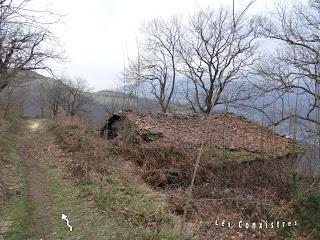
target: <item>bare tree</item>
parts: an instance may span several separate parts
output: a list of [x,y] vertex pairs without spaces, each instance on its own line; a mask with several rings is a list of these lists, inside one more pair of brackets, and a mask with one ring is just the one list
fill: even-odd
[[167,112],[174,93],[177,77],[178,48],[180,33],[180,21],[176,18],[172,18],[167,21],[160,19],[155,19],[151,21],[143,27],[142,33],[144,36],[142,43],[142,52],[139,51],[137,59],[130,61],[125,73],[126,78],[138,82],[148,83],[151,87],[151,92],[157,100],[161,108],[161,112]]
[[66,78],[62,80],[64,85],[63,107],[66,112],[66,114],[71,116],[72,117],[74,116],[81,111],[85,111],[85,107],[89,105],[91,101],[90,97],[85,93],[89,91],[89,89],[88,85],[85,79],[81,78],[69,79]]
[[[306,151],[297,162],[300,171],[312,175],[316,173],[320,154],[320,112],[319,71],[319,58],[320,40],[318,35],[320,23],[320,0],[312,0],[304,4],[296,2],[292,5],[278,5],[276,11],[270,16],[258,18],[259,26],[257,30],[257,34],[272,43],[268,46],[276,46],[275,51],[267,55],[256,65],[254,86],[261,91],[261,97],[254,103],[247,104],[262,114],[267,121],[269,126],[276,127],[281,130],[285,130],[288,136],[304,144]],[[261,100],[266,100],[262,106],[258,106]],[[296,152],[296,146],[292,145],[292,151]],[[257,82],[257,78],[261,80]]]
[[[320,40],[319,36],[320,24],[320,0],[311,0],[304,4],[296,2],[291,6],[285,5],[279,5],[276,12],[270,18],[260,17],[260,27],[257,32],[261,36],[279,43],[280,47],[271,55],[267,56],[265,60],[256,69],[258,74],[264,78],[264,82],[261,88],[266,92],[277,92],[282,102],[285,99],[291,99],[273,121],[274,125],[288,124],[290,137],[296,138],[306,146],[307,151],[299,162],[299,169],[314,174],[315,169],[319,165],[320,147],[320,81],[319,77],[320,57],[319,51],[320,47]],[[262,112],[267,116],[265,111]]]
[[319,85],[320,81],[319,77],[320,57],[319,53],[320,45],[319,31],[320,29],[320,0],[310,0],[307,5],[299,4],[295,4],[291,7],[285,6],[279,6],[270,21],[266,18],[260,18],[260,27],[258,33],[263,37],[276,40],[281,44],[279,49],[272,56],[267,56],[266,61],[262,62],[257,69],[258,74],[264,77],[264,90],[269,92],[274,91],[278,91],[280,96],[288,94],[294,94],[300,96],[304,96],[304,103],[305,111],[290,111],[280,115],[274,122],[275,126],[289,119],[296,119],[309,122],[314,126],[314,132],[320,136],[320,93]]
[[0,0],[0,92],[12,81],[16,81],[15,85],[20,82],[27,80],[18,75],[21,71],[35,70],[49,70],[48,64],[48,60],[62,60],[62,51],[57,49],[58,43],[57,39],[50,30],[50,26],[56,23],[60,20],[60,16],[49,11],[38,11],[29,9],[30,0]]
[[10,108],[14,101],[13,102],[14,96],[14,92],[16,88],[15,86],[8,85],[7,89],[6,90],[2,96],[1,100],[3,100],[3,116],[5,120],[8,116]]
[[35,86],[35,87],[31,89],[32,93],[31,92],[32,101],[35,106],[39,107],[40,113],[41,118],[45,117],[48,109],[48,96],[47,96],[50,83],[45,79],[42,80],[44,81],[39,81]]
[[46,88],[46,97],[48,102],[47,103],[50,110],[53,116],[54,119],[62,109],[61,106],[63,102],[64,94],[64,90],[65,86],[64,85],[60,79],[56,79],[53,83],[48,85],[48,88]]
[[199,111],[203,113],[209,114],[214,106],[223,103],[221,95],[225,88],[233,82],[238,80],[245,75],[249,68],[255,61],[255,52],[257,48],[257,44],[255,40],[253,21],[246,18],[246,13],[253,2],[251,2],[242,12],[236,13],[227,9],[221,9],[217,11],[206,9],[195,14],[190,18],[189,23],[183,36],[180,42],[180,56],[182,60],[183,71],[182,72],[192,84],[194,88],[189,88],[186,97],[193,111]]
[[104,99],[104,107],[105,111],[107,114],[108,115],[112,115],[116,112],[117,108],[119,108],[116,103],[116,100],[114,96],[112,96],[110,97],[110,101],[108,101],[108,103],[106,103],[106,99]]

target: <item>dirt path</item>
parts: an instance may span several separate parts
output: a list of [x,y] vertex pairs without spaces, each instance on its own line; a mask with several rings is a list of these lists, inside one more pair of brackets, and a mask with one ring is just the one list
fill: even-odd
[[[0,240],[38,240],[42,239],[61,240],[96,239],[96,240],[135,239],[179,239],[170,227],[167,232],[167,225],[172,224],[171,217],[161,207],[166,205],[164,201],[158,201],[159,194],[151,194],[151,190],[136,183],[131,184],[127,179],[123,179],[115,173],[109,173],[98,181],[78,184],[69,167],[76,163],[77,158],[60,148],[56,137],[49,131],[50,123],[44,119],[24,120],[23,129],[16,139],[12,139],[13,151],[11,160],[17,163],[17,167],[12,167],[11,172],[15,172],[19,181],[19,194],[6,201],[6,208],[0,208]],[[61,219],[62,214],[67,215],[72,227],[72,231],[67,227],[66,222]],[[159,225],[156,233],[153,227],[154,223]],[[144,216],[150,221],[150,225],[145,223]]]
[[47,236],[51,233],[50,228],[51,224],[48,215],[50,203],[49,202],[47,184],[44,174],[41,170],[37,157],[37,149],[36,147],[38,136],[37,132],[40,126],[40,122],[33,122],[30,126],[30,131],[26,131],[26,144],[23,144],[18,150],[19,155],[23,161],[24,167],[24,175],[26,183],[28,202],[31,213],[32,220],[33,224],[32,230],[33,230],[34,239],[47,239]]

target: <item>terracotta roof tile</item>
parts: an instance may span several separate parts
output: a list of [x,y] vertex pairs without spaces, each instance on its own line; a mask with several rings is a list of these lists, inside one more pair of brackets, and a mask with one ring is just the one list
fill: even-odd
[[[217,113],[206,116],[202,115],[193,115],[189,114],[185,115],[145,114],[138,114],[130,112],[122,112],[116,115],[118,115],[127,119],[139,129],[148,131],[153,130],[162,133],[162,137],[153,142],[156,144],[171,145],[184,145],[188,146],[193,145],[200,145],[205,137],[206,128],[208,131],[208,138],[212,145],[221,148],[224,146],[229,149],[245,150],[253,152],[268,152],[277,150],[282,151],[288,150],[293,140],[287,139],[275,133],[271,130],[263,127],[257,123],[231,113]],[[152,142],[147,144],[154,144]]]

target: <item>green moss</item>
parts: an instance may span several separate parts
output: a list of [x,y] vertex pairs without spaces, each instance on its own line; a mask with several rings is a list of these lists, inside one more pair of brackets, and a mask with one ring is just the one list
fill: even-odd
[[227,153],[230,158],[234,159],[239,162],[245,162],[259,159],[260,158],[259,154],[254,153],[242,150],[237,150],[239,151],[228,151],[228,153]]
[[155,141],[161,138],[162,138],[163,134],[162,136],[162,133],[154,133],[149,132],[142,134],[142,137],[145,141],[150,142]]
[[303,146],[299,144],[296,144],[284,151],[276,151],[269,153],[264,153],[264,154],[252,152],[245,150],[241,149],[237,150],[233,150],[216,148],[206,149],[204,155],[205,155],[210,158],[212,158],[221,162],[235,161],[241,163],[257,160],[270,160],[286,156],[290,154],[294,155],[302,152],[305,150]]

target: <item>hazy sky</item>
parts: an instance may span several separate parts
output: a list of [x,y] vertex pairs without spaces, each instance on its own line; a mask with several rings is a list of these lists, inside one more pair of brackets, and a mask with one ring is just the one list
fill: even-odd
[[[194,11],[209,6],[216,8],[222,5],[232,5],[232,0],[126,0],[92,0],[88,1],[70,0],[36,0],[37,7],[47,7],[66,15],[63,19],[63,23],[55,27],[54,31],[63,44],[70,62],[55,67],[56,70],[62,72],[71,77],[85,77],[94,90],[110,89],[118,86],[120,72],[122,71],[124,64],[124,59],[129,55],[133,55],[135,51],[136,36],[142,23],[154,17],[168,17],[174,14],[190,14]],[[272,0],[257,0],[252,11],[259,11],[271,4]],[[237,8],[243,9],[243,7],[250,0],[235,0]]]

